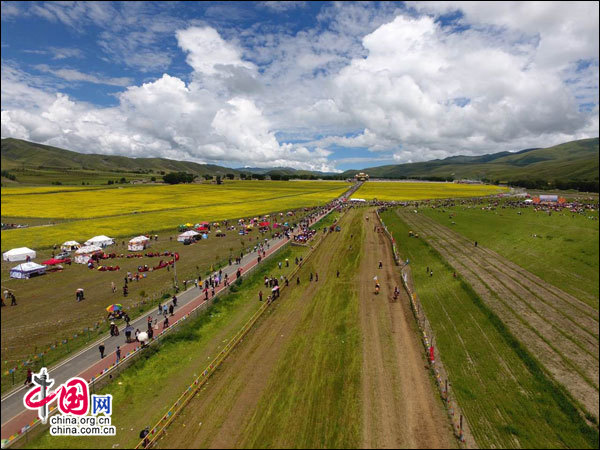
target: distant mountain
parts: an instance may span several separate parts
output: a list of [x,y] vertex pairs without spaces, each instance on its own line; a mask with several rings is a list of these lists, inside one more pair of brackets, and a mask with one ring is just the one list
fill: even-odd
[[343,173],[344,177],[352,177],[358,172],[365,172],[372,178],[431,178],[472,179],[505,182],[536,180],[551,182],[558,180],[569,181],[599,181],[599,138],[593,138],[564,143],[550,148],[539,148],[522,150],[517,152],[503,152],[478,156],[457,156],[431,161],[374,167],[361,170],[350,170]]
[[133,158],[122,156],[95,154],[84,154],[59,148],[11,138],[2,139],[0,152],[2,169],[8,171],[19,168],[66,170],[87,170],[107,172],[151,172],[155,173],[166,172],[186,172],[198,175],[224,175],[228,173],[239,174],[237,170],[210,164],[201,164],[185,161],[179,161],[162,158]]
[[237,171],[242,172],[254,174],[267,175],[283,175],[294,176],[303,175],[326,176],[339,175],[335,172],[324,172],[318,171],[302,170],[286,167],[263,168],[247,167],[243,168],[236,168]]

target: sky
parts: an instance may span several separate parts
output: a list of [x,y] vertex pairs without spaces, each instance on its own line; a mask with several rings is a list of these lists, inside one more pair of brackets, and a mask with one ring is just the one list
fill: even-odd
[[141,157],[162,157],[235,167],[285,167],[338,172],[343,170],[430,160],[458,155],[476,155],[541,147],[599,135],[599,2],[69,2],[26,2],[1,1],[1,138],[13,137],[82,152]]

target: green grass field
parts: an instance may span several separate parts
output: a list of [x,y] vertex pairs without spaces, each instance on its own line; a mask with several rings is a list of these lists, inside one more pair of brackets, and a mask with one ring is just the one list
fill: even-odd
[[[485,448],[598,448],[598,432],[583,421],[573,403],[564,390],[545,375],[539,364],[510,333],[503,324],[485,305],[468,284],[453,277],[453,269],[422,239],[408,237],[409,229],[392,209],[382,214],[382,218],[394,236],[403,259],[409,258],[416,289],[436,336],[436,345],[450,377],[451,389],[468,419],[471,430],[479,446]],[[427,267],[435,273],[432,278],[425,273]]]
[[113,394],[113,407],[112,422],[117,428],[117,435],[113,437],[52,437],[47,432],[26,445],[27,448],[117,448],[132,448],[137,444],[139,431],[147,426],[153,426],[198,375],[202,371],[260,306],[256,294],[261,287],[265,275],[286,274],[295,268],[293,264],[289,268],[277,269],[277,263],[287,258],[291,260],[306,253],[307,249],[303,247],[291,246],[282,250],[250,274],[244,277],[238,291],[230,293],[220,298],[203,314],[183,325],[179,330],[162,340],[158,349],[151,348],[130,367],[105,387],[101,389],[102,394]]
[[[317,265],[314,259],[308,262],[303,272],[319,272],[321,283],[312,299],[303,299],[312,303],[303,313],[299,326],[294,331],[291,339],[269,379],[265,393],[260,400],[249,422],[244,424],[240,446],[246,448],[355,448],[361,444],[361,416],[360,403],[362,351],[358,315],[358,293],[356,287],[344,280],[353,279],[358,269],[361,254],[355,248],[361,248],[360,239],[350,239],[350,231],[358,232],[362,215],[356,214],[351,223],[346,223],[343,239],[336,247],[336,263],[325,267]],[[336,270],[340,270],[340,278],[336,278]],[[348,249],[351,242],[356,250]],[[278,433],[273,430],[287,430]]]
[[566,212],[556,213],[535,212],[533,208],[497,208],[493,210],[482,209],[482,205],[464,205],[444,208],[421,208],[424,213],[440,223],[493,250],[550,283],[570,293],[576,297],[598,309],[599,289],[599,232],[597,211],[583,215]]
[[355,198],[362,198],[368,200],[376,199],[382,201],[404,201],[430,199],[464,197],[471,197],[486,196],[506,192],[508,188],[490,185],[464,184],[435,182],[380,182],[370,181],[365,183],[350,197]]
[[27,224],[29,218],[61,218],[66,221],[50,226],[2,231],[2,252],[12,248],[25,246],[35,249],[47,248],[68,240],[84,241],[95,235],[101,234],[118,238],[146,233],[156,233],[175,228],[182,223],[207,221],[211,222],[244,217],[252,217],[267,213],[280,212],[303,207],[321,205],[339,196],[349,188],[349,184],[342,182],[314,182],[241,181],[220,185],[134,186],[119,188],[50,192],[33,195],[28,187],[27,193],[18,194],[19,187],[14,195],[9,187],[2,190],[2,218],[5,222]]

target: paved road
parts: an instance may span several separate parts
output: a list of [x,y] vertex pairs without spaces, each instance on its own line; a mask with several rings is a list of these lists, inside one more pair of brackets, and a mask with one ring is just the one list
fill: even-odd
[[[54,388],[74,376],[78,376],[87,380],[94,376],[98,376],[103,370],[115,364],[116,358],[116,347],[120,345],[122,358],[140,344],[136,342],[126,344],[124,331],[118,336],[111,336],[107,333],[104,337],[55,366],[49,372],[50,378],[55,379]],[[26,389],[22,387],[2,397],[1,406],[1,418],[2,422],[1,439],[7,439],[18,432],[37,417],[37,411],[26,410],[23,404],[23,397]],[[172,324],[206,301],[204,292],[194,286],[177,295],[178,304],[173,317],[169,317],[169,322]],[[257,265],[257,252],[252,252],[244,255],[239,265],[234,264],[223,268],[223,274],[227,273],[230,280],[234,282],[237,269],[242,267],[242,276]],[[158,315],[156,309],[149,314],[145,314],[130,322],[134,329],[139,329],[143,331],[147,329],[147,317],[158,318],[158,329],[155,328],[155,335],[162,330],[163,316]],[[286,244],[289,240],[285,237],[268,240],[267,258]],[[105,344],[105,357],[101,361],[98,347],[101,341]],[[329,210],[310,222],[315,223],[331,211]],[[216,294],[220,293],[224,288],[223,284],[216,289]]]

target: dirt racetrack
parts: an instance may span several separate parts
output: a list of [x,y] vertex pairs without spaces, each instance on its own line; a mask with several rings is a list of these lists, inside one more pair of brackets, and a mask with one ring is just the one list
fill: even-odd
[[598,312],[588,305],[558,288],[546,282],[498,254],[481,246],[475,247],[473,242],[422,214],[399,210],[398,213],[412,229],[423,237],[446,259],[508,327],[515,336],[535,355],[554,378],[566,387],[576,400],[598,418],[598,377],[599,369]]
[[[157,446],[173,448],[295,448],[307,445],[317,447],[442,448],[457,447],[441,401],[435,393],[406,295],[391,303],[394,286],[400,282],[385,235],[372,231],[376,216],[369,211],[370,222],[364,220],[365,209],[349,211],[341,221],[342,232],[328,235],[300,271],[301,285],[291,281],[290,286],[259,321],[169,428]],[[355,296],[342,299],[342,304],[349,301],[360,302],[349,316],[358,334],[355,347],[346,347],[358,362],[354,366],[337,363],[329,370],[325,364],[315,373],[314,362],[335,360],[333,347],[315,345],[316,340],[335,334],[339,324],[327,316],[337,313],[327,298],[342,290],[347,285]],[[346,372],[346,380],[352,381],[356,372],[356,395],[352,394],[347,407],[339,407],[335,401],[322,393],[336,392],[326,385],[339,377],[339,371]],[[279,377],[282,361],[287,364],[290,353],[306,367],[289,367],[288,377]],[[345,258],[356,254],[356,264],[349,269],[340,266],[340,277],[336,278],[337,258]],[[373,294],[374,275],[378,275],[382,289],[378,297]],[[317,267],[319,282],[308,282],[308,276]],[[347,384],[340,387],[343,396],[354,388]],[[320,433],[330,434],[341,437],[327,441]],[[289,408],[299,413],[286,416]],[[384,268],[376,268],[380,259]],[[317,354],[321,352],[329,352],[329,356]]]
[[[383,232],[373,231],[378,222],[375,213],[370,210],[365,227],[365,236],[359,277],[361,326],[363,334],[363,448],[444,448],[457,447],[440,399],[435,395],[433,384],[429,376],[423,349],[410,307],[410,301],[400,282],[400,273],[394,262],[389,242]],[[379,294],[374,294],[375,275],[381,287]],[[400,289],[400,297],[394,301],[393,294],[395,285]],[[379,261],[384,264],[379,270]]]

